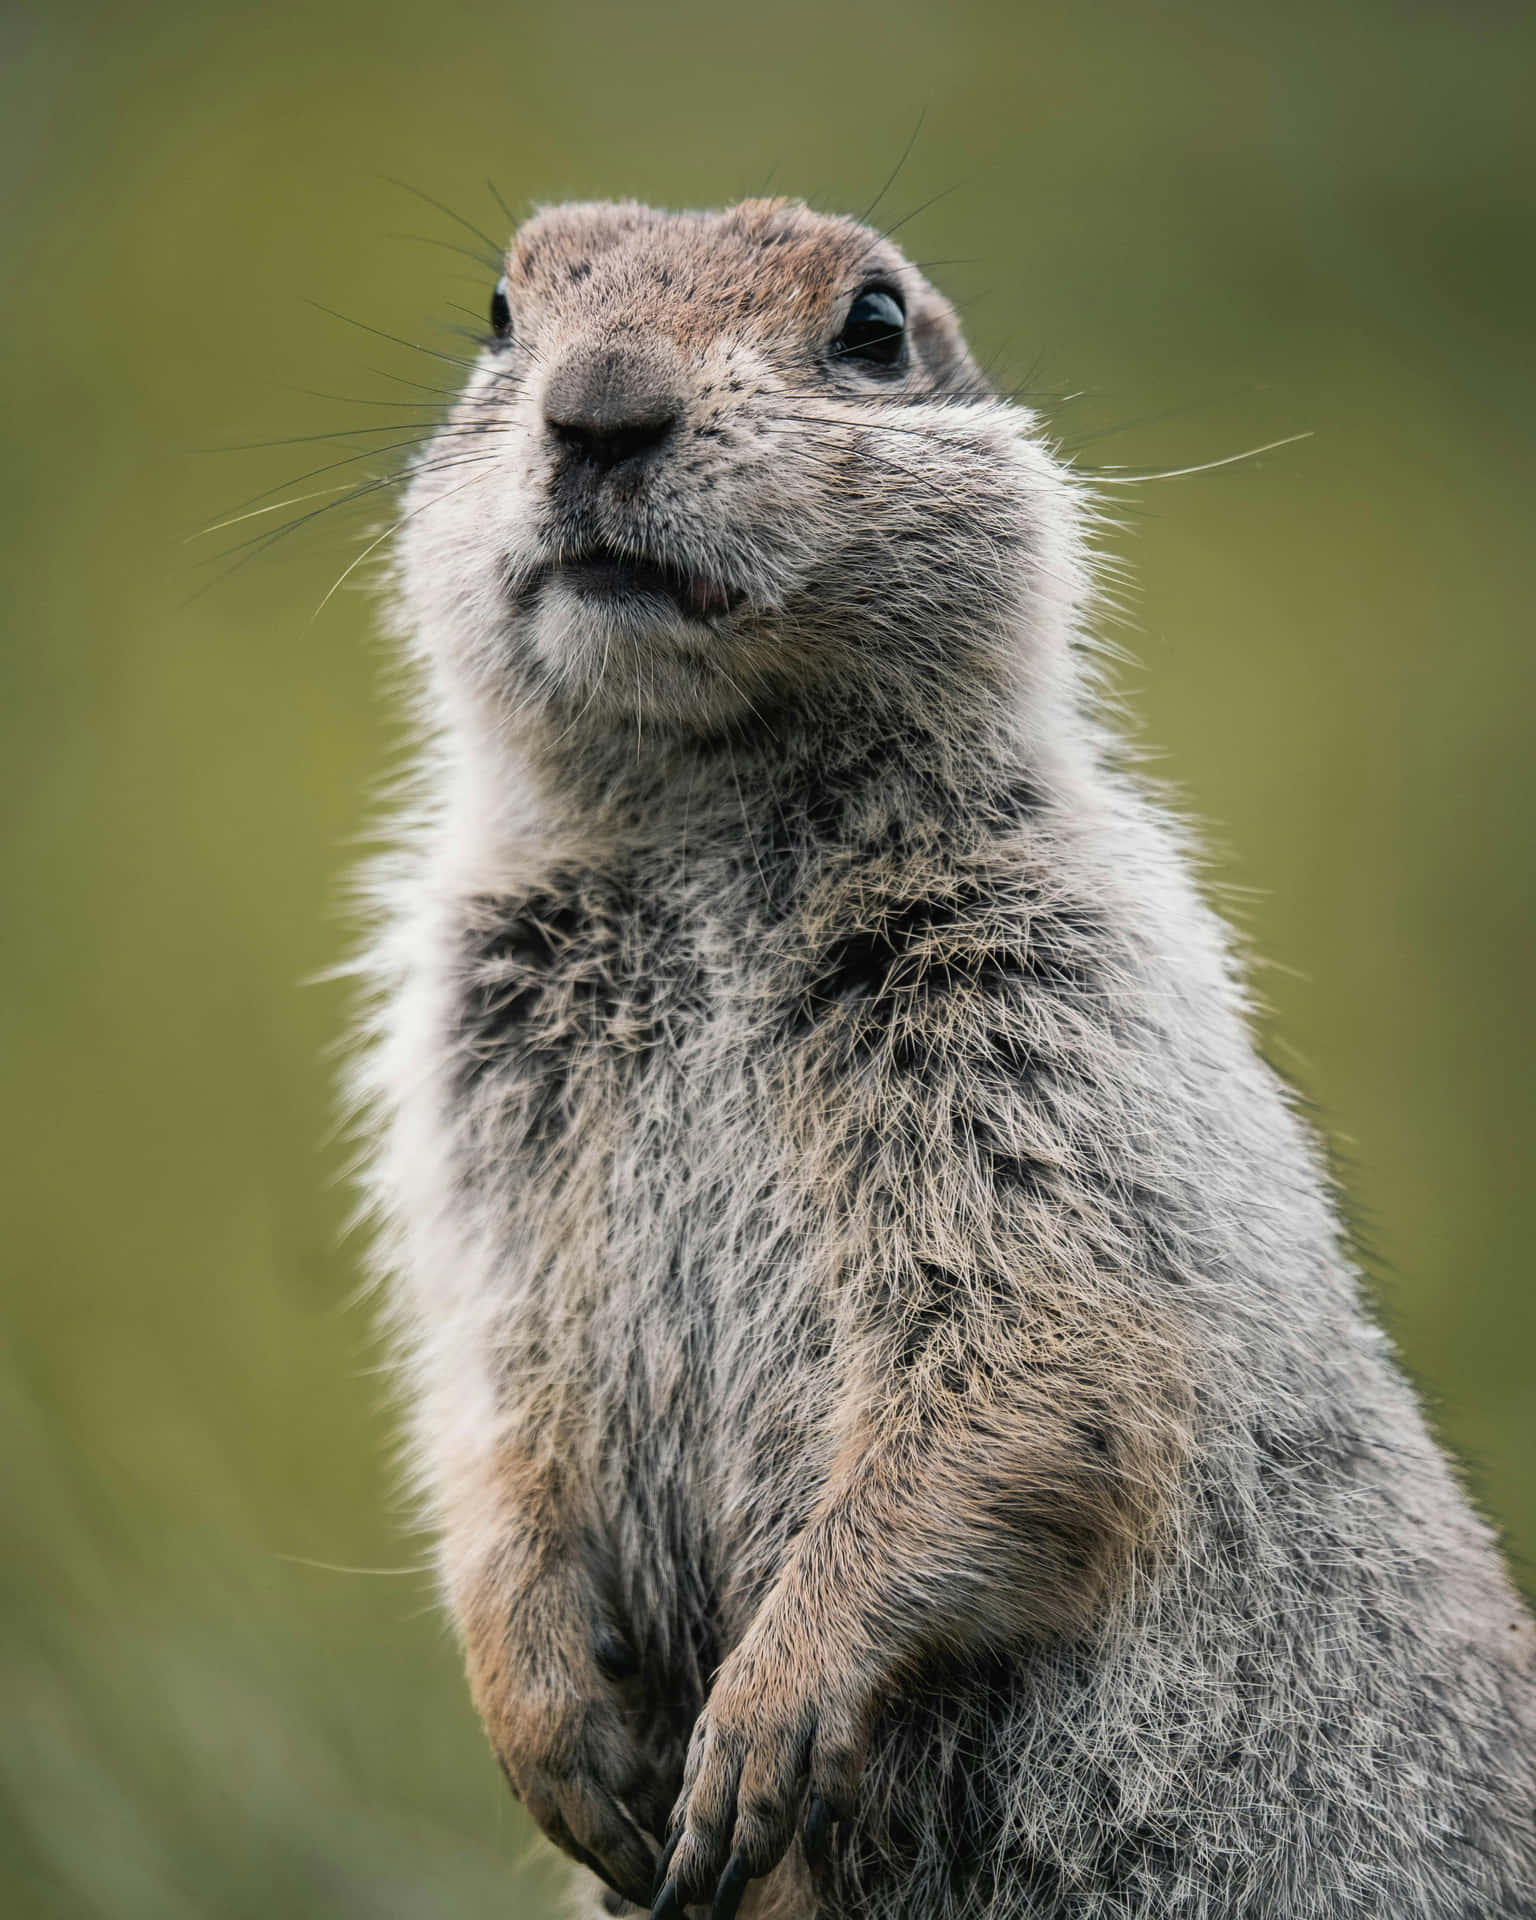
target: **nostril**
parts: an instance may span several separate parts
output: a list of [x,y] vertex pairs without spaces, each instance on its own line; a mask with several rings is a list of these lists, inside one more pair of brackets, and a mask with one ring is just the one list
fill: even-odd
[[672,433],[678,416],[669,413],[667,417],[620,425],[598,425],[547,416],[549,426],[556,439],[589,462],[606,469],[658,448]]

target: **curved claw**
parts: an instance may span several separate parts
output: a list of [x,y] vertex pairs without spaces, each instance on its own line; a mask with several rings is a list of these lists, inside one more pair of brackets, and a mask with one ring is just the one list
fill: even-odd
[[623,1889],[618,1886],[608,1868],[593,1854],[578,1842],[563,1819],[556,1815],[549,1829],[549,1837],[571,1857],[593,1874],[609,1889],[622,1897]]
[[672,1920],[672,1916],[681,1916],[682,1909],[675,1881],[668,1880],[662,1887],[651,1910],[650,1920]]
[[679,1824],[666,1841],[658,1858],[654,1879],[652,1894],[652,1903],[658,1903],[667,1884],[671,1862],[685,1829]]
[[[579,1797],[568,1782],[563,1801],[537,1794],[525,1802],[548,1838],[611,1889],[632,1903],[644,1903],[651,1880],[652,1849],[621,1804],[589,1783]],[[578,1839],[574,1822],[581,1820],[584,1838]]]
[[735,1920],[746,1889],[752,1877],[745,1857],[738,1852],[731,1857],[718,1883],[711,1909],[711,1920]]
[[823,1865],[827,1856],[832,1818],[828,1803],[821,1795],[813,1793],[810,1797],[802,1831],[802,1845],[807,1862],[813,1869]]

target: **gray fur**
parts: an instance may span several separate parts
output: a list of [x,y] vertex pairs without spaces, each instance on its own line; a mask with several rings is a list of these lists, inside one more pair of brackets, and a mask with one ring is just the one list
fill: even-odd
[[[1536,1910],[1536,1716],[1531,1625],[1366,1310],[1316,1146],[1254,1044],[1227,933],[1197,893],[1182,830],[1122,763],[1097,694],[1090,642],[1092,502],[1022,410],[989,396],[940,297],[877,235],[776,201],[714,216],[583,206],[540,214],[508,257],[516,342],[486,356],[416,481],[398,543],[398,618],[423,691],[421,775],[391,863],[378,874],[377,1021],[359,1084],[373,1123],[370,1189],[412,1411],[413,1457],[486,1728],[517,1791],[559,1843],[641,1898],[673,1800],[684,1824],[670,1874],[697,1901],[737,1851],[759,1920],[1341,1920],[1513,1920]],[[670,619],[594,612],[546,572],[559,548],[599,538],[732,590],[731,610]],[[625,359],[678,417],[648,461],[577,481],[545,406],[610,405]],[[911,372],[883,380],[825,358],[853,292],[873,272],[904,291],[914,340]],[[808,1784],[843,1815],[814,1872],[792,1832]]]

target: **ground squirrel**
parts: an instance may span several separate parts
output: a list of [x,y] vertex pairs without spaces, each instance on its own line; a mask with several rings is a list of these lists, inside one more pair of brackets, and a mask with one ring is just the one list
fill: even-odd
[[422,688],[420,782],[377,886],[377,1024],[360,1076],[373,1119],[372,1195],[411,1404],[413,1450],[478,1708],[510,1784],[544,1832],[603,1881],[592,1901],[782,1920],[1163,1920],[1510,1920],[1536,1912],[1536,1718],[1531,1625],[1366,1311],[1319,1152],[1255,1045],[1227,934],[1198,893],[1181,829],[1125,767],[1091,664],[1093,500],[1026,411],[991,391],[944,300],[880,233],[776,199],[712,214],[579,204],[540,212],[518,231],[491,301],[492,336],[415,475],[396,541],[396,610]]

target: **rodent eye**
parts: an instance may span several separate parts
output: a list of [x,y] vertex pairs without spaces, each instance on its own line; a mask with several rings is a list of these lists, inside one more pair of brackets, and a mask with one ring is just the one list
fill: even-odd
[[489,313],[491,325],[498,342],[504,343],[510,340],[512,333],[512,318],[508,295],[508,281],[504,274],[498,281],[492,295]]
[[842,330],[832,348],[836,357],[853,357],[883,367],[896,367],[904,362],[906,351],[906,317],[901,303],[893,293],[883,288],[870,288],[860,293],[853,302]]

